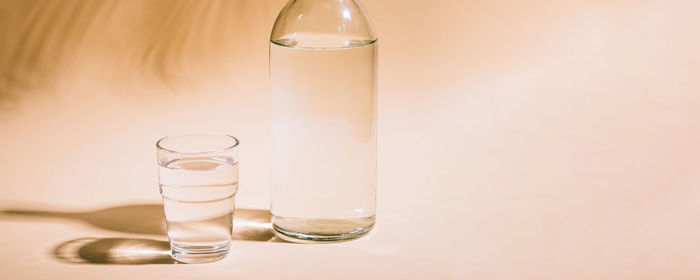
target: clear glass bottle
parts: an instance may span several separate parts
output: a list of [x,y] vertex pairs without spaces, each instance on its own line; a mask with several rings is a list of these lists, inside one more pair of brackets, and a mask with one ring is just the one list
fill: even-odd
[[290,0],[277,17],[271,36],[270,51],[271,130],[272,159],[271,172],[271,207],[273,227],[280,238],[296,242],[316,242],[348,240],[362,236],[371,230],[375,222],[376,194],[377,117],[376,112],[376,81],[377,41],[371,22],[358,0]]

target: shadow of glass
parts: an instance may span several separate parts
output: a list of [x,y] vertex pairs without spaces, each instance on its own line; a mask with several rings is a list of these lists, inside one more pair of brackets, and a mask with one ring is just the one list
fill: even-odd
[[177,264],[180,263],[170,257],[170,246],[168,242],[149,239],[109,238],[81,238],[62,243],[54,248],[53,253],[53,257],[61,262],[75,264],[111,264],[134,265],[157,264]]
[[[105,208],[93,211],[79,212],[44,211],[21,209],[8,209],[1,212],[2,216],[23,219],[42,219],[46,218],[63,219],[83,222],[99,228],[122,233],[142,234],[160,236],[167,236],[163,206],[159,204],[135,204]],[[234,209],[233,240],[271,242],[282,242],[275,235],[270,225],[271,217],[269,210],[249,209]]]

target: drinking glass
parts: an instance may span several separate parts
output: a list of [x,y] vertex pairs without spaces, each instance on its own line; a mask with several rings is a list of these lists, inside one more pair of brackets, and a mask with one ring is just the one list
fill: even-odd
[[235,198],[238,187],[238,160],[237,147],[240,143],[235,137],[221,134],[196,134],[161,138],[156,144],[158,162],[160,193],[162,194],[172,258],[187,263],[201,263],[217,261],[227,256],[230,246]]

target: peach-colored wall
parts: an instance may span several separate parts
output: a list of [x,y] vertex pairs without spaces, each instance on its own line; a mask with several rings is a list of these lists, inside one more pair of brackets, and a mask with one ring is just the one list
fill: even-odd
[[[340,258],[386,278],[489,279],[700,279],[700,129],[700,1],[550,1],[364,0],[379,33],[379,171],[378,226],[369,252],[379,261],[367,264],[362,253],[349,253]],[[283,0],[213,1],[0,1],[0,208],[18,205],[38,209],[74,208],[87,209],[158,200],[154,142],[163,135],[208,131],[230,133],[242,140],[238,208],[268,208],[268,110],[267,78],[268,34]],[[323,263],[330,251],[309,248],[309,258]],[[20,278],[21,272],[5,257],[0,264]],[[1,238],[12,240],[20,231],[0,230]],[[384,271],[382,265],[393,266],[394,271]]]

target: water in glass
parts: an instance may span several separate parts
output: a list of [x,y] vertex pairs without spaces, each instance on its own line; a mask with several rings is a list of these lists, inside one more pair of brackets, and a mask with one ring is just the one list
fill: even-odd
[[164,207],[173,257],[186,262],[208,262],[217,260],[225,257],[229,250],[232,231],[232,219],[235,197],[238,187],[238,163],[231,158],[219,157],[206,157],[200,158],[194,157],[163,162],[159,164],[159,180],[161,193],[163,197]]

